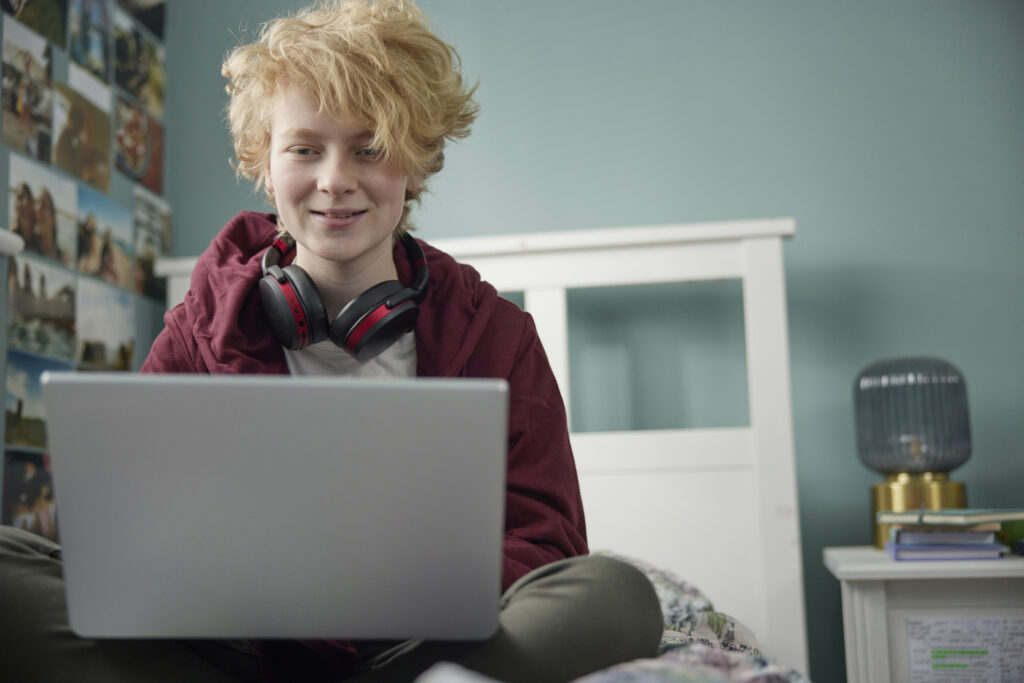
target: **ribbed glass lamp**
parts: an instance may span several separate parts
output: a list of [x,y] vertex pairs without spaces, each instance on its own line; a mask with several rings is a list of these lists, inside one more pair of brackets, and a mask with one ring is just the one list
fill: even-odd
[[857,377],[853,385],[858,456],[866,466],[884,475],[886,480],[872,488],[872,522],[875,546],[882,548],[888,539],[889,526],[875,523],[875,513],[879,510],[898,510],[961,508],[966,506],[965,484],[949,480],[948,473],[965,462],[972,452],[966,386],[962,373],[950,363],[940,359],[924,357],[907,357],[878,361],[863,369]]

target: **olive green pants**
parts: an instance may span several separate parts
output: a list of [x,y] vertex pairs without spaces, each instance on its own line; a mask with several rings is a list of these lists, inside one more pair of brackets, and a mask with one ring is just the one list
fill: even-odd
[[[652,585],[639,570],[620,560],[601,556],[586,556],[555,562],[527,574],[502,595],[499,631],[490,639],[478,642],[357,643],[361,657],[354,681],[411,681],[436,662],[449,661],[501,681],[566,681],[620,662],[656,655],[664,621]],[[130,640],[87,640],[75,636],[67,624],[60,546],[38,536],[9,527],[0,527],[0,680],[47,681],[176,681],[205,682],[260,680],[258,658],[241,647],[219,641]]]

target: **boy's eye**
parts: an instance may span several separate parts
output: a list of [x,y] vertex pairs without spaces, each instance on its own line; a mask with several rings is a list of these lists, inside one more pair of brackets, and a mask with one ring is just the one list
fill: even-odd
[[290,144],[285,149],[285,153],[296,156],[300,156],[302,157],[309,156],[316,154],[317,150],[313,146],[305,144]]
[[357,156],[366,159],[378,159],[381,155],[379,150],[374,148],[367,147],[361,149],[357,151]]

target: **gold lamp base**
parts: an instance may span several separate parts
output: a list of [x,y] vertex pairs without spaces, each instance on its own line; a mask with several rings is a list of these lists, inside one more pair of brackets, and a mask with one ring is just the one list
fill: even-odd
[[874,527],[874,543],[876,548],[883,549],[890,536],[891,525],[876,522],[876,513],[881,510],[905,511],[921,509],[962,508],[966,507],[966,491],[964,483],[949,480],[946,473],[926,473],[901,473],[887,475],[886,481],[872,487],[872,503],[871,522]]

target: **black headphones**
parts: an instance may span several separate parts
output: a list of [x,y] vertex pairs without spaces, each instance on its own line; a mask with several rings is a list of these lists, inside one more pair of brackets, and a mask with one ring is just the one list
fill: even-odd
[[282,345],[290,349],[300,349],[328,338],[359,361],[371,360],[413,328],[419,312],[418,306],[425,298],[428,286],[429,272],[424,253],[415,239],[407,233],[403,233],[400,240],[415,270],[413,288],[407,288],[396,280],[381,282],[350,301],[329,324],[326,310],[317,286],[305,271],[297,265],[278,266],[284,257],[294,249],[294,244],[278,236],[262,257],[262,276],[259,287],[262,303],[273,332]]

